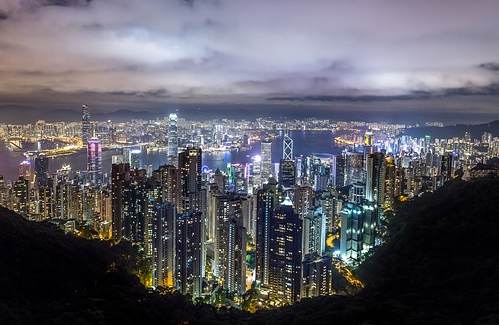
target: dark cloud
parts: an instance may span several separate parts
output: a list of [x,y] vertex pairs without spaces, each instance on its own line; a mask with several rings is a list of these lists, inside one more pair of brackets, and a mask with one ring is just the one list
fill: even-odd
[[488,96],[489,110],[497,109],[497,103],[490,101],[499,81],[498,66],[494,57],[499,51],[499,1],[485,0],[478,6],[468,0],[416,1],[402,4],[395,0],[376,0],[360,3],[347,1],[317,0],[312,2],[297,0],[203,0],[197,1],[165,0],[0,0],[0,93],[28,96],[43,89],[49,89],[58,94],[81,94],[119,98],[187,101],[276,103],[280,101],[329,104],[333,102],[358,103],[408,102],[438,98]]
[[418,90],[412,91],[408,94],[400,95],[381,95],[335,96],[321,95],[317,96],[277,97],[268,97],[267,101],[294,102],[377,102],[400,101],[423,100],[421,99],[449,98],[457,96],[499,96],[499,83],[493,83],[483,87],[465,87],[453,88],[431,91]]
[[483,63],[478,65],[478,67],[489,71],[499,71],[499,63],[497,62],[486,62],[488,63]]

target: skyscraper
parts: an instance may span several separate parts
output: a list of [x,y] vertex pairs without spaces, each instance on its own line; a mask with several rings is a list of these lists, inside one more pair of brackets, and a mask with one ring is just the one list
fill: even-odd
[[268,140],[262,140],[261,145],[261,170],[262,182],[267,182],[269,178],[272,174],[272,142]]
[[189,294],[194,298],[199,297],[202,292],[202,288],[204,265],[203,246],[204,242],[203,229],[203,222],[202,213],[198,211],[196,212],[190,211],[177,216],[175,234],[175,287],[183,294]]
[[243,197],[232,194],[218,195],[215,200],[216,210],[216,218],[215,222],[216,228],[215,232],[214,273],[219,279],[224,289],[230,292],[244,293],[246,281],[246,230],[243,226]]
[[347,261],[358,260],[362,253],[362,244],[363,238],[362,234],[363,230],[363,215],[362,207],[349,201],[343,208],[341,212],[341,225],[340,250],[342,259]]
[[267,286],[269,283],[269,265],[270,243],[271,222],[274,214],[274,209],[276,205],[277,195],[276,183],[275,179],[271,178],[268,183],[263,186],[257,193],[256,239],[256,281],[263,286]]
[[303,253],[304,255],[309,254],[317,254],[318,256],[322,256],[324,252],[325,248],[326,234],[326,216],[323,212],[322,207],[315,207],[303,220],[303,239],[304,237]]
[[13,184],[13,196],[14,200],[13,205],[13,210],[21,215],[26,217],[28,213],[29,203],[29,183],[24,177],[20,176],[18,180]]
[[178,133],[177,124],[178,118],[176,113],[170,113],[168,121],[168,149],[167,153],[168,155],[167,159],[167,163],[176,167],[178,166]]
[[102,182],[102,147],[101,142],[98,138],[92,137],[94,138],[89,139],[87,143],[87,169],[89,180],[92,185],[100,185]]
[[47,186],[48,182],[48,176],[49,162],[48,158],[43,155],[39,155],[39,156],[35,158],[34,166],[36,179],[36,184],[39,188],[42,187]]
[[288,303],[294,303],[300,299],[301,289],[302,246],[302,221],[295,212],[290,198],[286,198],[275,211],[274,216],[271,221],[270,239],[269,268],[269,280],[270,296],[284,301]]
[[294,155],[293,154],[293,141],[291,137],[289,135],[288,131],[286,131],[283,138],[283,152],[282,159],[287,160],[293,160]]
[[302,296],[303,298],[307,297],[308,298],[327,295],[331,294],[332,290],[332,261],[330,256],[322,256],[315,254],[310,254],[305,257],[303,263],[303,269]]
[[120,240],[123,236],[123,220],[126,213],[125,191],[128,191],[127,185],[129,181],[130,177],[130,165],[127,163],[121,163],[119,164],[113,164],[112,167],[111,178],[112,200],[112,236],[114,240]]
[[91,132],[90,115],[89,110],[87,105],[82,105],[82,133],[81,131],[83,145],[86,145],[91,136]]
[[175,263],[174,258],[175,260],[175,221],[176,217],[175,212],[175,206],[170,203],[159,203],[151,202],[148,213],[150,214],[152,240],[152,281],[154,286],[173,287],[174,281]]
[[202,152],[200,148],[188,148],[179,154],[180,185],[181,202],[180,207],[180,212],[195,211],[200,211],[201,207],[201,182]]
[[295,186],[296,184],[296,171],[295,162],[292,160],[285,160],[283,158],[280,162],[279,169],[279,185],[280,185],[285,188],[291,188]]

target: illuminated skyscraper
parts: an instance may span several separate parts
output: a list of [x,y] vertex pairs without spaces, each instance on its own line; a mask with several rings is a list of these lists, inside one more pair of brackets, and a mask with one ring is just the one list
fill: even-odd
[[169,203],[159,203],[151,202],[148,208],[148,215],[150,216],[152,240],[152,277],[154,286],[173,287],[174,282],[175,262],[175,248],[174,244],[175,230],[175,206]]
[[258,283],[264,286],[267,286],[269,282],[269,265],[270,243],[271,220],[272,220],[277,198],[277,184],[275,179],[271,178],[268,183],[263,185],[263,189],[260,189],[257,193],[257,209],[256,232],[256,279]]
[[292,160],[285,160],[283,158],[280,162],[279,169],[279,185],[280,185],[285,188],[291,188],[295,186],[296,184],[296,171],[295,162]]
[[302,221],[295,212],[290,198],[286,198],[276,210],[270,224],[269,282],[270,296],[283,300],[289,303],[293,303],[300,300],[301,288],[302,252]]
[[322,256],[324,252],[325,248],[326,236],[326,216],[323,212],[322,207],[315,207],[303,220],[303,235],[304,239],[303,252],[304,255],[309,254],[316,254]]
[[353,184],[357,182],[364,182],[364,176],[365,172],[364,165],[364,154],[356,152],[346,152],[345,159],[345,176],[344,174],[345,179],[344,186]]
[[293,160],[294,156],[293,155],[293,141],[288,132],[285,132],[283,139],[283,152],[282,159],[285,160]]
[[202,152],[200,148],[188,148],[179,154],[180,186],[181,203],[180,206],[180,212],[196,211],[200,211],[201,207],[201,182]]
[[261,170],[262,182],[267,182],[269,178],[272,174],[272,142],[267,140],[262,140],[261,145]]
[[112,193],[112,211],[113,239],[118,240],[125,238],[134,242],[142,242],[144,235],[146,200],[146,177],[145,170],[131,170],[129,164],[114,164],[112,167],[112,181],[111,185]]
[[42,155],[41,155],[35,158],[34,166],[36,179],[36,184],[38,187],[42,187],[47,186],[48,180],[48,176],[49,162],[48,158]]
[[243,226],[243,213],[242,209],[243,201],[243,197],[231,194],[226,195],[220,195],[215,199],[216,211],[216,218],[215,222],[216,228],[215,232],[214,273],[219,279],[224,289],[230,292],[237,292],[241,294],[245,292],[246,276],[246,230]]
[[340,250],[342,259],[346,261],[358,260],[361,256],[362,252],[362,244],[363,238],[362,234],[363,228],[363,214],[362,207],[356,204],[348,202],[343,208],[341,212],[341,225]]
[[91,132],[90,115],[89,110],[87,105],[82,105],[82,137],[83,145],[86,145],[91,136]]
[[100,185],[102,182],[102,148],[101,141],[94,137],[89,139],[87,143],[87,169],[90,183],[93,185]]
[[311,254],[304,257],[303,266],[302,298],[308,298],[328,295],[332,293],[332,261],[330,256],[322,256],[315,254]]
[[177,124],[178,118],[176,113],[170,113],[168,121],[168,151],[167,163],[176,167],[178,166],[178,133]]
[[13,200],[14,198],[13,206],[13,210],[21,215],[26,217],[28,213],[29,203],[29,183],[24,177],[20,176],[18,180],[13,184]]
[[198,211],[196,212],[188,212],[177,216],[175,234],[175,248],[176,252],[175,259],[175,287],[183,294],[189,294],[194,298],[200,297],[202,291],[202,287],[204,267],[204,250],[203,246],[204,242],[204,231],[202,213]]

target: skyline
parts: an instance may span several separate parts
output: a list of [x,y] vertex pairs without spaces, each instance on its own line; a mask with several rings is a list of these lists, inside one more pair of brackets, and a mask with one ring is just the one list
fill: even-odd
[[394,1],[373,1],[362,5],[338,1],[316,1],[305,3],[297,1],[253,1],[249,4],[238,1],[101,1],[8,0],[0,2],[0,60],[4,63],[0,71],[0,109],[5,112],[18,109],[37,112],[65,109],[78,110],[82,103],[87,103],[99,114],[125,109],[135,111],[162,112],[185,107],[194,111],[223,114],[244,106],[249,111],[288,114],[313,114],[395,112],[412,116],[434,114],[481,114],[480,122],[498,117],[499,89],[499,23],[496,18],[499,2],[444,1],[437,3],[426,1],[402,5]]

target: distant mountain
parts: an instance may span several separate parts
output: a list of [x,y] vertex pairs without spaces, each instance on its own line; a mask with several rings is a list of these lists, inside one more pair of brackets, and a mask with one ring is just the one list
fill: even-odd
[[420,127],[407,129],[405,133],[410,136],[417,137],[424,137],[425,135],[429,135],[433,138],[440,138],[463,137],[465,132],[469,132],[473,138],[480,138],[484,132],[488,132],[495,136],[499,136],[499,120],[496,120],[489,123],[470,125],[459,124],[457,125],[441,127]]
[[193,305],[180,295],[150,293],[129,272],[134,258],[125,247],[110,247],[104,242],[83,240],[63,233],[49,224],[40,224],[27,221],[7,210],[0,208],[0,324],[168,324],[172,323],[207,324],[229,323],[240,324],[499,324],[499,255],[496,250],[499,236],[499,179],[480,179],[471,182],[456,181],[433,193],[404,204],[389,224],[389,241],[364,262],[358,272],[367,285],[357,296],[335,296],[306,299],[297,304],[275,310],[258,312],[252,315],[234,310],[218,310],[206,305]]
[[[79,121],[81,118],[81,112],[76,110],[68,109],[55,109],[51,110],[35,109],[28,107],[10,107],[0,107],[0,119],[1,123],[21,123],[34,122],[38,120],[44,120],[49,122],[58,121]],[[91,119],[97,121],[105,121],[110,120],[118,122],[125,121],[129,121],[134,119],[151,120],[164,115],[164,114],[147,111],[135,111],[123,109],[105,113],[91,113]],[[21,111],[23,115],[19,115]]]

